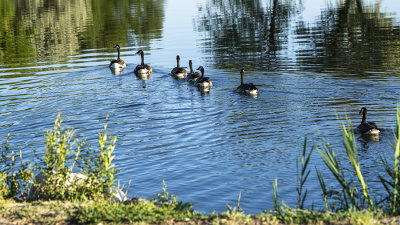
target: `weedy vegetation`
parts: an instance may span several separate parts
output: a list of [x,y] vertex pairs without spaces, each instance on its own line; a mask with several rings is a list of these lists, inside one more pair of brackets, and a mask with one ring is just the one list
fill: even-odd
[[[87,224],[110,223],[194,223],[209,224],[232,223],[262,224],[380,224],[400,222],[395,216],[400,216],[400,178],[399,167],[400,145],[400,107],[398,107],[393,142],[393,161],[381,157],[387,175],[378,177],[387,194],[377,199],[363,175],[363,168],[359,161],[355,135],[351,122],[340,123],[346,156],[339,158],[326,140],[322,138],[322,147],[313,146],[308,150],[306,136],[297,165],[297,206],[291,207],[278,200],[278,178],[272,184],[274,197],[273,202],[274,208],[256,215],[247,215],[240,206],[241,192],[236,207],[227,206],[227,212],[205,215],[194,210],[192,204],[179,201],[177,196],[168,192],[166,182],[162,179],[162,192],[154,195],[153,200],[133,199],[124,203],[111,201],[110,196],[119,188],[115,183],[119,172],[113,163],[117,137],[107,134],[107,122],[98,135],[96,149],[84,138],[80,140],[75,137],[75,129],[63,129],[60,114],[56,118],[53,129],[45,133],[45,149],[42,156],[37,156],[38,165],[33,165],[29,162],[23,162],[23,154],[9,143],[10,133],[6,136],[5,143],[1,146],[0,165],[0,224],[3,218],[24,223],[33,223],[43,221]],[[316,173],[321,189],[321,193],[324,209],[317,210],[304,208],[307,197],[306,183],[311,173],[310,166],[315,147],[327,168],[316,168]],[[336,189],[327,185],[321,171],[327,169],[337,182]],[[38,182],[38,173],[42,174],[43,182]],[[389,216],[395,219],[384,219]],[[350,165],[345,168],[343,163]]]
[[[24,163],[21,151],[18,158],[16,158],[9,142],[10,135],[7,136],[5,144],[1,147],[0,188],[1,191],[0,198],[7,199],[13,199],[17,201],[34,200],[85,200],[101,198],[107,198],[112,194],[116,187],[115,183],[116,177],[119,171],[115,169],[112,162],[114,158],[113,152],[115,148],[116,137],[111,136],[106,133],[107,123],[98,135],[98,149],[94,149],[88,144],[86,140],[80,141],[74,137],[76,131],[72,128],[65,130],[62,126],[62,120],[59,113],[54,123],[53,130],[47,131],[45,135],[45,149],[42,157],[37,156],[38,165],[33,166],[29,163]],[[19,158],[19,166],[17,161]]]

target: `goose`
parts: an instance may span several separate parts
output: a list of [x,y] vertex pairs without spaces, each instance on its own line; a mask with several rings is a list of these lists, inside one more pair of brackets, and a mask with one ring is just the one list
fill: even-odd
[[207,89],[212,87],[212,83],[209,77],[204,77],[204,69],[201,65],[197,70],[201,71],[201,75],[195,82],[195,86],[199,87],[200,88]]
[[187,72],[182,66],[181,68],[179,64],[180,58],[178,54],[176,57],[177,62],[177,66],[171,70],[171,75],[173,76],[177,79],[182,79],[186,77],[187,76]]
[[122,71],[125,67],[126,69],[126,63],[121,59],[120,58],[120,47],[119,45],[115,45],[114,48],[117,49],[118,53],[118,55],[117,59],[111,61],[109,65],[109,68],[114,70],[117,71]]
[[240,93],[243,93],[251,95],[256,95],[258,94],[258,90],[256,86],[252,83],[247,84],[245,83],[244,82],[244,69],[241,69],[240,73],[241,75],[241,82],[240,86],[237,87],[236,91]]
[[194,72],[193,68],[192,67],[192,60],[189,60],[190,73],[187,77],[187,80],[192,83],[193,83],[201,76],[198,72]]
[[140,54],[141,56],[141,64],[136,66],[135,70],[134,68],[134,73],[138,76],[143,77],[141,78],[146,78],[152,74],[152,69],[149,65],[145,64],[144,63],[144,52],[141,50],[140,50],[135,54]]
[[374,122],[366,122],[367,113],[367,109],[364,107],[362,107],[359,113],[359,114],[363,114],[361,123],[357,128],[357,132],[363,134],[372,134],[376,135],[380,133],[381,129],[380,130]]

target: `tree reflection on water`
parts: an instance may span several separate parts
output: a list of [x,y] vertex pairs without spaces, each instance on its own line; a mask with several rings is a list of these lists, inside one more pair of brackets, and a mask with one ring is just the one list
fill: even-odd
[[116,1],[102,0],[93,0],[57,1],[35,0],[22,1],[14,0],[1,0],[0,5],[0,60],[5,64],[11,64],[16,62],[49,61],[49,57],[62,57],[77,54],[83,49],[91,49],[108,48],[116,43],[147,46],[151,39],[160,38],[164,16],[164,1],[154,0],[120,0]]
[[320,16],[310,23],[302,19],[301,14],[304,9],[303,1],[294,1],[272,0],[263,5],[261,0],[231,0],[219,1],[213,0],[198,8],[202,17],[196,20],[197,30],[205,33],[206,39],[203,45],[204,51],[210,52],[216,67],[238,69],[243,66],[257,70],[286,70],[295,69],[319,71],[344,71],[354,73],[361,73],[372,70],[392,70],[398,68],[399,62],[399,39],[398,28],[392,15],[382,12],[379,3],[367,5],[361,0],[349,0],[327,4],[327,8],[322,8]]
[[281,66],[282,62],[288,56],[282,53],[288,41],[289,22],[291,16],[296,13],[296,8],[292,1],[285,1],[273,0],[272,5],[263,5],[261,1],[257,0],[229,0],[223,1],[211,0],[206,5],[199,8],[200,16],[197,22],[197,30],[207,33],[207,39],[204,43],[204,47],[205,51],[210,51],[213,55],[213,59],[217,67],[230,68],[240,69],[241,65],[245,65],[250,68],[266,68],[273,69],[274,67]]
[[297,56],[302,60],[299,60],[299,66],[304,69],[311,69],[321,71],[325,71],[332,70],[362,74],[367,71],[379,71],[392,70],[398,68],[399,62],[400,51],[398,28],[392,15],[381,12],[380,4],[379,2],[373,5],[365,5],[363,0],[347,0],[343,3],[339,3],[337,6],[328,8],[321,12],[321,16],[315,27],[306,27],[303,22],[297,26],[296,31],[297,35],[313,40],[308,50],[309,54],[299,51]]

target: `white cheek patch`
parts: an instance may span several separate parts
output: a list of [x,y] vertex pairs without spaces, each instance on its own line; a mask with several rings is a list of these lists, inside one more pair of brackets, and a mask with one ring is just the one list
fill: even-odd
[[199,83],[200,86],[206,88],[208,88],[212,86],[212,82],[211,81],[209,82],[203,82]]
[[376,135],[380,133],[381,132],[377,129],[371,129],[371,131],[370,129],[368,133],[374,135]]
[[125,63],[124,65],[122,65],[118,63],[113,63],[111,66],[112,69],[116,71],[121,71],[126,67]]
[[258,90],[250,90],[249,93],[251,95],[257,95],[258,94]]
[[183,73],[176,73],[174,76],[179,79],[181,79],[185,77],[185,74]]
[[149,72],[149,70],[147,69],[141,69],[137,72],[141,74],[148,74]]

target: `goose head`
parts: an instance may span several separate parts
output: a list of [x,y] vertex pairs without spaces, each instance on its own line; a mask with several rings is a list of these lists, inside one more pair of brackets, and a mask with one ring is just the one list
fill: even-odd
[[367,113],[367,109],[364,107],[362,107],[359,112],[359,115],[366,113],[365,114]]
[[140,54],[141,58],[141,65],[144,65],[144,52],[141,50],[140,50],[135,54]]
[[200,66],[196,69],[199,70],[201,73],[203,78],[204,74],[204,68],[201,66]]
[[135,54],[140,54],[142,57],[144,54],[145,53],[141,50],[140,50]]

